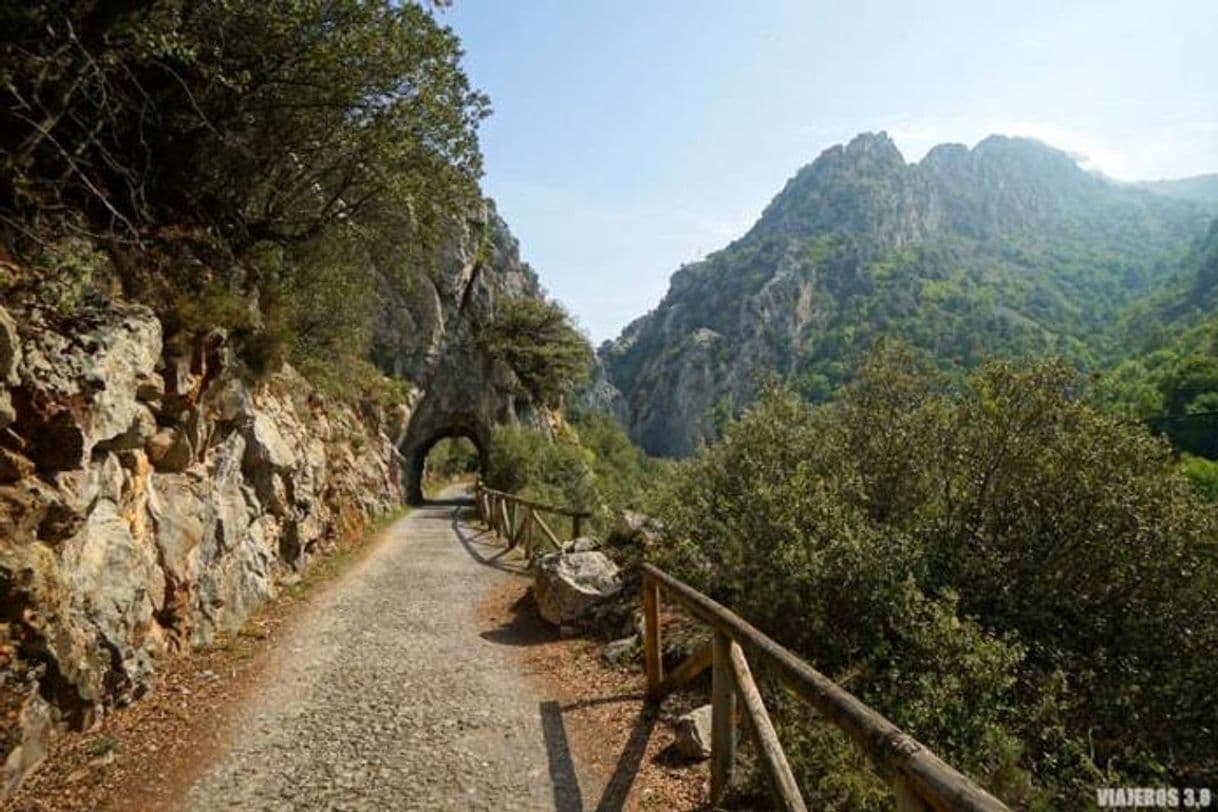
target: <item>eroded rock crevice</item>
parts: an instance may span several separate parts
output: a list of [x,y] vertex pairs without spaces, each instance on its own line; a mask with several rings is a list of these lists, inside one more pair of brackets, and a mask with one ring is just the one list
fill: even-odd
[[372,354],[379,368],[410,383],[407,401],[387,411],[370,403],[347,403],[324,397],[290,366],[253,380],[223,329],[165,340],[162,323],[148,306],[121,300],[91,304],[69,318],[35,300],[0,306],[0,711],[10,721],[0,738],[0,759],[6,762],[0,794],[18,783],[44,757],[47,736],[55,729],[88,727],[111,707],[134,701],[153,688],[161,660],[212,642],[220,631],[237,629],[318,554],[341,539],[362,532],[370,519],[420,495],[423,458],[443,436],[468,436],[485,454],[495,423],[520,420],[544,428],[552,418],[533,406],[510,369],[480,352],[476,336],[506,298],[542,295],[535,274],[520,259],[517,243],[490,204],[455,222],[435,260],[401,271],[417,284],[386,286]]
[[15,782],[37,762],[49,717],[59,725],[86,726],[109,705],[130,702],[148,690],[159,659],[211,641],[219,630],[238,628],[259,604],[275,595],[282,577],[305,567],[312,555],[401,501],[400,459],[379,414],[324,400],[289,366],[259,383],[243,379],[222,333],[209,335],[185,355],[164,355],[160,321],[144,306],[118,302],[92,309],[85,320],[68,323],[36,307],[0,312],[4,402],[12,405],[0,434],[0,576],[0,688],[5,706],[27,723],[6,731],[6,782]]

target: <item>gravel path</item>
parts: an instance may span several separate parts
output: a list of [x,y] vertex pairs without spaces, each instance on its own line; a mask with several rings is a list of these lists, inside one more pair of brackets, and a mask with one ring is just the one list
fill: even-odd
[[555,703],[538,694],[507,646],[514,642],[505,631],[480,627],[476,609],[482,597],[512,576],[494,567],[497,550],[484,535],[457,522],[453,504],[434,504],[417,510],[394,526],[370,555],[313,601],[280,642],[265,676],[237,715],[229,743],[186,793],[185,809],[476,810],[580,810],[584,804]]

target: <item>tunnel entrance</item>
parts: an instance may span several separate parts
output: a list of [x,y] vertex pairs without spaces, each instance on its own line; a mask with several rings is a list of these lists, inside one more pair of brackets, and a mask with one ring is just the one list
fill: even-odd
[[406,479],[406,499],[409,504],[420,505],[426,502],[425,485],[435,483],[438,477],[467,473],[475,474],[485,468],[487,441],[476,431],[460,427],[442,429],[430,435],[427,439],[403,450]]
[[437,493],[448,485],[461,480],[472,479],[480,470],[481,459],[478,448],[470,437],[460,435],[441,437],[425,454],[420,483],[424,499],[434,499]]

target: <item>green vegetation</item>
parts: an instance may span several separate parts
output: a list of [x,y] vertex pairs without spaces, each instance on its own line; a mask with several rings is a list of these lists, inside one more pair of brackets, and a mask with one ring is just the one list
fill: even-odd
[[116,289],[159,310],[172,340],[217,327],[227,329],[252,374],[265,373],[290,358],[332,393],[354,395],[376,374],[367,364],[377,292],[409,293],[410,282],[458,220],[480,201],[477,125],[488,112],[487,98],[471,88],[459,64],[459,41],[422,3],[381,0],[311,0],[259,3],[153,0],[132,3],[42,2],[0,6],[0,224],[8,249],[37,272],[10,282],[7,296],[29,291],[69,314],[88,296],[106,298]]
[[115,737],[108,735],[101,735],[92,741],[89,746],[89,754],[95,757],[104,757],[113,753],[118,747],[118,741]]
[[455,480],[473,476],[478,471],[479,459],[477,448],[468,437],[446,437],[437,442],[428,453],[425,462],[423,481],[424,490],[429,496]]
[[620,426],[608,416],[590,413],[573,415],[553,439],[537,431],[518,425],[499,426],[495,429],[483,478],[488,487],[529,497],[554,505],[593,512],[593,528],[603,533],[608,530],[616,513],[623,508],[636,507],[645,490],[653,484],[664,464],[648,458],[629,440]]
[[[1154,430],[1165,435],[1181,451],[1213,459],[1218,457],[1218,350],[1218,221],[1213,223],[1206,238],[1199,240],[1167,287],[1139,303],[1124,316],[1118,332],[1131,338],[1126,358],[1100,377],[1097,387],[1098,400],[1106,410],[1149,423]],[[1199,470],[1195,464],[1185,470]]]
[[[1070,364],[989,362],[956,384],[905,345],[887,343],[876,351],[835,403],[815,407],[788,389],[771,389],[728,430],[722,442],[676,468],[650,506],[675,534],[660,563],[749,618],[1008,801],[1032,809],[1074,808],[1092,803],[1096,783],[1212,784],[1218,777],[1210,665],[1218,634],[1213,596],[1218,589],[1218,513],[1190,487],[1167,446],[1139,424],[1104,415],[1087,403],[1085,382]],[[800,724],[783,726],[811,803],[841,809],[881,808],[884,802],[837,739],[797,715]]]
[[[907,165],[887,137],[871,135],[826,152],[787,183],[750,231],[727,247],[674,273],[667,297],[601,353],[610,377],[636,409],[632,433],[651,453],[689,454],[714,423],[708,411],[727,393],[745,407],[759,388],[751,382],[772,372],[818,403],[829,400],[854,376],[873,343],[885,337],[901,338],[927,353],[941,370],[961,375],[992,358],[1062,357],[1087,370],[1103,370],[1136,353],[1166,314],[1155,311],[1140,323],[1128,315],[1172,285],[1208,220],[1199,207],[1108,182],[1084,172],[1064,153],[1027,139],[988,138],[972,150],[940,146],[918,164]],[[709,396],[685,397],[688,378],[677,373],[692,360],[705,364]],[[709,351],[689,353],[691,339],[710,330],[718,336]],[[687,402],[698,402],[701,414],[688,414]]]
[[503,362],[514,372],[523,390],[539,403],[554,407],[559,406],[564,393],[587,378],[592,351],[586,339],[572,324],[566,311],[556,302],[530,297],[510,298],[501,303],[493,321],[484,327],[478,337],[478,345],[490,358]]
[[201,225],[215,230],[237,249],[263,241],[295,244],[342,223],[373,229],[391,225],[408,211],[423,220],[446,214],[454,197],[473,194],[481,163],[474,129],[487,111],[487,99],[471,89],[459,65],[459,41],[419,4],[377,0],[302,0],[298,2],[246,3],[149,0],[123,4],[37,2],[5,5],[1,11],[0,83],[5,120],[0,195],[6,214],[23,225],[64,204],[84,216],[88,227],[123,238],[136,239],[145,224]]

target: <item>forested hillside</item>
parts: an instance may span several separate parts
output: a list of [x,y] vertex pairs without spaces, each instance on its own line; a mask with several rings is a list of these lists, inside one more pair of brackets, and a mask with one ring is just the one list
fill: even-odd
[[1212,206],[1218,206],[1218,174],[1208,174],[1195,177],[1170,180],[1144,182],[1136,185],[1163,196],[1194,201]]
[[[336,3],[33,3],[0,5],[0,98],[5,124],[0,140],[0,223],[8,262],[0,281],[6,300],[49,303],[66,316],[119,295],[151,305],[176,341],[217,328],[227,330],[240,357],[256,375],[291,360],[334,395],[371,391],[381,379],[371,361],[389,378],[417,378],[426,366],[448,299],[465,309],[473,297],[459,288],[477,283],[478,268],[510,268],[518,276],[502,291],[510,297],[534,297],[540,292],[534,273],[519,260],[514,238],[481,193],[478,124],[489,112],[489,100],[471,86],[460,64],[461,44],[427,4],[344,1]],[[483,323],[492,315],[476,300]]]
[[1195,242],[1180,265],[1178,272],[1164,283],[1162,288],[1129,308],[1113,331],[1114,336],[1124,339],[1123,358],[1100,378],[1097,395],[1106,408],[1134,419],[1150,420],[1152,427],[1167,434],[1179,450],[1218,459],[1218,267],[1218,219],[1203,238]]
[[629,402],[631,435],[653,453],[686,454],[714,430],[717,415],[730,414],[754,398],[759,379],[775,374],[815,400],[824,399],[849,380],[873,339],[883,335],[903,337],[947,367],[973,367],[988,357],[1060,355],[1096,369],[1124,352],[1126,339],[1112,329],[1131,305],[1176,279],[1208,222],[1203,206],[1102,179],[1080,169],[1067,154],[1032,140],[993,136],[974,147],[941,144],[917,164],[907,164],[886,134],[866,135],[827,151],[793,177],[745,236],[704,260],[678,270],[661,304],[600,350],[609,374]]

